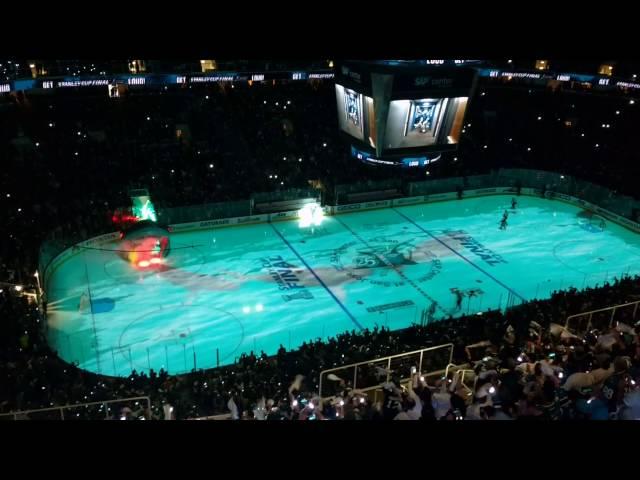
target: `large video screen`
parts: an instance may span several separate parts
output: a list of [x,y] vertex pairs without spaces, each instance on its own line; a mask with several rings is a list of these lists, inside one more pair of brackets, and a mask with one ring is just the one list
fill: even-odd
[[366,143],[375,148],[376,142],[376,135],[374,109],[373,99],[351,89],[341,86],[343,85],[335,84],[339,126],[341,130],[357,139]]
[[410,100],[394,100],[390,102],[384,141],[384,149],[394,149],[443,145],[454,145],[458,143],[463,124],[464,116],[469,97],[456,97],[454,98],[429,98]]

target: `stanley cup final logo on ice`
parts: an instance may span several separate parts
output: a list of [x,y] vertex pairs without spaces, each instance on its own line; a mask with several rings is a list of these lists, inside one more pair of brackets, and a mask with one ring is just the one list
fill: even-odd
[[276,282],[280,290],[292,291],[291,294],[282,295],[283,299],[287,301],[302,299],[314,299],[313,295],[305,286],[301,284],[297,274],[301,269],[287,262],[280,256],[265,257],[261,259],[262,267],[266,269],[270,275]]
[[414,265],[419,266],[419,274],[414,280],[422,283],[430,280],[442,270],[441,260],[429,249],[427,242],[420,242],[413,239],[406,241],[400,241],[390,236],[379,236],[368,239],[365,246],[360,242],[349,242],[330,252],[330,261],[335,270],[342,272],[352,280],[365,281],[371,284],[384,287],[405,285],[405,280],[393,274],[393,270],[401,270]]

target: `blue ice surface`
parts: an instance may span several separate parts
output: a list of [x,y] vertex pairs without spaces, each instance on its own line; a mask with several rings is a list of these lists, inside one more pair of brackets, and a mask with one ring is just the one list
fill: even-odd
[[[511,196],[493,196],[350,213],[325,218],[320,227],[301,228],[296,221],[249,225],[173,234],[165,272],[137,272],[116,253],[118,243],[93,250],[89,249],[63,263],[52,275],[48,285],[49,309],[49,342],[65,360],[78,362],[81,368],[109,375],[125,376],[134,368],[139,371],[164,368],[173,374],[231,363],[244,352],[275,354],[280,345],[292,350],[308,340],[330,337],[345,331],[384,325],[392,329],[404,328],[428,316],[431,321],[515,305],[528,299],[549,297],[554,290],[594,286],[624,275],[640,274],[640,236],[614,223],[595,221],[578,208],[560,201],[521,196],[516,209],[511,210]],[[78,298],[89,290],[94,312],[78,309]],[[504,210],[510,211],[506,230],[498,229]]]

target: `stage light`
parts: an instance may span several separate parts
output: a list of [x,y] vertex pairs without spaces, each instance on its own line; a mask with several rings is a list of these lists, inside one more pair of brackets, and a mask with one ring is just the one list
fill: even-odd
[[251,309],[249,306],[244,306],[242,309],[243,313],[247,314],[250,313]]
[[298,214],[299,220],[299,227],[304,228],[311,226],[320,226],[324,218],[324,213],[320,205],[316,204],[306,204],[303,208],[299,210]]
[[142,260],[138,262],[138,266],[142,268],[145,268],[149,266],[150,265],[149,261],[143,260]]
[[630,104],[632,105],[636,102],[634,100],[630,100],[629,103]]
[[260,312],[264,310],[264,308],[262,304],[258,303],[259,304],[256,304],[255,308],[256,312]]

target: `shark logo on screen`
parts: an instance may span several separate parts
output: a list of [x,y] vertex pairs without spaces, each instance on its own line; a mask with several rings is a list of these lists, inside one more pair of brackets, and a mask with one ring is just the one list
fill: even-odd
[[403,286],[407,282],[393,272],[408,270],[415,281],[422,283],[430,280],[442,270],[441,260],[427,247],[427,242],[417,242],[415,238],[407,241],[399,241],[392,235],[387,236],[379,236],[367,239],[365,246],[362,242],[349,242],[332,251],[330,255],[330,261],[335,270],[344,274],[350,279],[358,281],[366,281],[371,284],[385,287],[394,286]]

